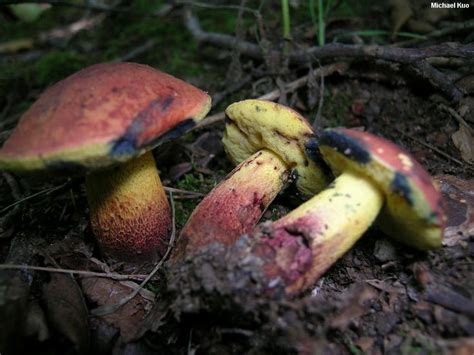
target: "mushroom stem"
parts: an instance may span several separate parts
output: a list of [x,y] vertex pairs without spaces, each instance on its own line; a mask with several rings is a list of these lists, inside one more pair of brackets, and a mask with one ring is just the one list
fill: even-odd
[[379,188],[367,178],[352,172],[347,172],[340,175],[328,188],[277,221],[262,224],[253,234],[261,236],[253,247],[253,252],[264,259],[264,270],[269,279],[282,278],[288,295],[298,293],[312,286],[317,279],[321,275],[340,257],[350,248],[371,225],[381,209],[383,202],[383,195]]
[[180,260],[183,256],[195,253],[205,246],[218,242],[228,246],[232,245],[240,235],[250,232],[261,217],[268,206],[282,189],[289,176],[289,168],[276,154],[268,150],[264,149],[259,151],[241,163],[218,185],[204,198],[194,211],[182,231],[173,256],[173,260]]
[[129,260],[146,261],[152,262],[159,258],[165,251],[171,227],[171,216],[170,209],[165,192],[161,183],[152,153],[148,152],[139,157],[112,168],[95,172],[86,177],[86,188],[90,209],[92,229],[98,240],[101,251],[110,257]]

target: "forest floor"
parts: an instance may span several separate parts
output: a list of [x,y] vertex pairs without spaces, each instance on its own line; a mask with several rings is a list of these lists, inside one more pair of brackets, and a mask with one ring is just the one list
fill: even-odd
[[[384,137],[405,148],[431,173],[443,194],[448,221],[442,249],[422,253],[392,241],[375,226],[317,282],[312,291],[296,299],[268,300],[251,293],[231,304],[195,306],[192,312],[186,312],[187,303],[196,301],[169,291],[165,266],[126,304],[103,315],[93,311],[100,306],[113,305],[137,289],[149,270],[133,270],[133,276],[126,264],[108,264],[101,256],[91,234],[83,179],[79,176],[23,176],[0,171],[0,311],[0,353],[87,353],[146,354],[151,352],[201,354],[267,353],[474,354],[474,142],[474,48],[472,9],[432,10],[427,1],[411,2],[398,0],[389,5],[382,2],[334,0],[324,12],[325,45],[309,59],[291,59],[291,53],[318,46],[318,25],[310,14],[313,1],[294,1],[290,7],[290,38],[283,40],[280,2],[264,2],[249,11],[252,2],[238,1],[187,2],[203,28],[195,30],[182,4],[167,5],[164,1],[120,1],[113,7],[105,1],[83,6],[81,1],[52,5],[33,22],[22,22],[6,7],[0,7],[0,146],[7,139],[20,117],[45,88],[72,73],[95,62],[130,61],[148,64],[189,82],[210,93],[215,103],[210,114],[217,117],[230,103],[280,90],[274,99],[297,110],[311,122],[316,131],[339,126],[362,129]],[[199,200],[233,169],[222,148],[223,119],[218,119],[158,148],[154,153],[164,185],[181,190],[173,195],[177,236]],[[264,215],[264,219],[277,219],[302,202],[282,193]],[[368,55],[342,53],[338,45],[359,46],[379,45],[390,50]],[[336,65],[323,79],[315,75],[296,88],[288,83],[330,65]],[[247,46],[236,48],[236,42],[254,43],[266,50],[255,56]],[[23,268],[15,270],[12,264],[50,268],[46,271]],[[73,273],[51,272],[53,268],[81,271]],[[232,36],[214,40],[209,32]],[[323,53],[329,45],[335,45],[333,52]],[[218,295],[227,296],[225,284]],[[447,46],[460,54],[448,54]],[[426,47],[435,48],[426,55]]]

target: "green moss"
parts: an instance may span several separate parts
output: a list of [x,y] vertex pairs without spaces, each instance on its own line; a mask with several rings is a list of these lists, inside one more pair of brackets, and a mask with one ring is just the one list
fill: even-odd
[[[199,192],[205,195],[209,193],[215,186],[217,182],[214,176],[209,177],[199,173],[194,172],[184,175],[181,179],[177,181],[177,188],[189,191]],[[175,200],[175,211],[176,225],[178,229],[182,228],[188,219],[194,209],[200,201],[200,199],[192,199],[188,200]]]
[[34,66],[35,75],[37,82],[40,86],[46,86],[56,82],[64,78],[87,65],[87,62],[82,55],[69,51],[52,51],[43,56],[39,60]]

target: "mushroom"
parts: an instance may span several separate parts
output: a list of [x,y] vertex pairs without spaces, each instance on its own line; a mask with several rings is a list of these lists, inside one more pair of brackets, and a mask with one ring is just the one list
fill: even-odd
[[229,106],[226,110],[228,120],[223,140],[224,147],[231,160],[238,165],[226,178],[207,195],[195,209],[182,231],[176,248],[173,254],[173,260],[178,260],[185,256],[196,252],[202,247],[214,242],[219,242],[225,245],[232,245],[239,236],[252,230],[268,206],[282,189],[292,170],[296,179],[296,184],[300,192],[307,196],[313,195],[327,185],[328,179],[324,171],[313,161],[306,157],[305,147],[315,137],[310,124],[297,112],[283,105],[263,100],[245,100]]
[[166,247],[171,225],[170,209],[150,150],[163,142],[179,135],[192,127],[207,114],[210,108],[210,97],[204,92],[185,82],[145,65],[130,63],[104,63],[85,68],[48,88],[21,118],[19,123],[0,151],[0,168],[20,172],[47,170],[78,171],[93,171],[86,178],[87,197],[90,205],[92,229],[98,240],[101,250],[109,257],[132,261],[136,260],[153,261],[161,255]]
[[[251,254],[260,258],[269,285],[276,285],[278,279],[282,282],[287,294],[299,293],[312,286],[318,277],[354,244],[380,214],[380,224],[385,233],[409,245],[422,250],[437,248],[441,246],[445,218],[441,205],[441,197],[426,170],[407,153],[393,143],[368,133],[350,129],[338,128],[324,132],[319,143],[319,148],[324,159],[332,169],[337,178],[329,187],[279,220],[262,224],[251,234],[250,239],[255,241],[251,249]],[[310,141],[309,145],[315,146],[317,141]]]

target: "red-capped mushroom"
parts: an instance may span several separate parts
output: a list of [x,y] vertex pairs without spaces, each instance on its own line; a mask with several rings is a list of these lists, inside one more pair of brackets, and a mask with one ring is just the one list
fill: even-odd
[[145,65],[130,63],[107,63],[90,66],[48,88],[22,117],[18,125],[0,151],[0,168],[17,171],[58,170],[94,170],[86,179],[88,199],[91,207],[91,223],[102,250],[109,256],[128,260],[133,259],[153,261],[164,252],[170,229],[170,209],[150,150],[163,142],[184,132],[205,116],[210,108],[210,97],[199,89],[176,78]]
[[256,240],[252,247],[251,254],[259,257],[269,285],[276,285],[281,281],[284,285],[287,294],[299,293],[312,286],[317,278],[355,243],[380,214],[380,223],[383,230],[391,236],[407,244],[422,250],[436,248],[441,246],[445,218],[441,205],[441,197],[425,169],[401,148],[386,140],[365,132],[341,128],[325,131],[319,142],[319,148],[323,157],[337,177],[329,187],[279,220],[262,224],[252,233],[251,240]]

